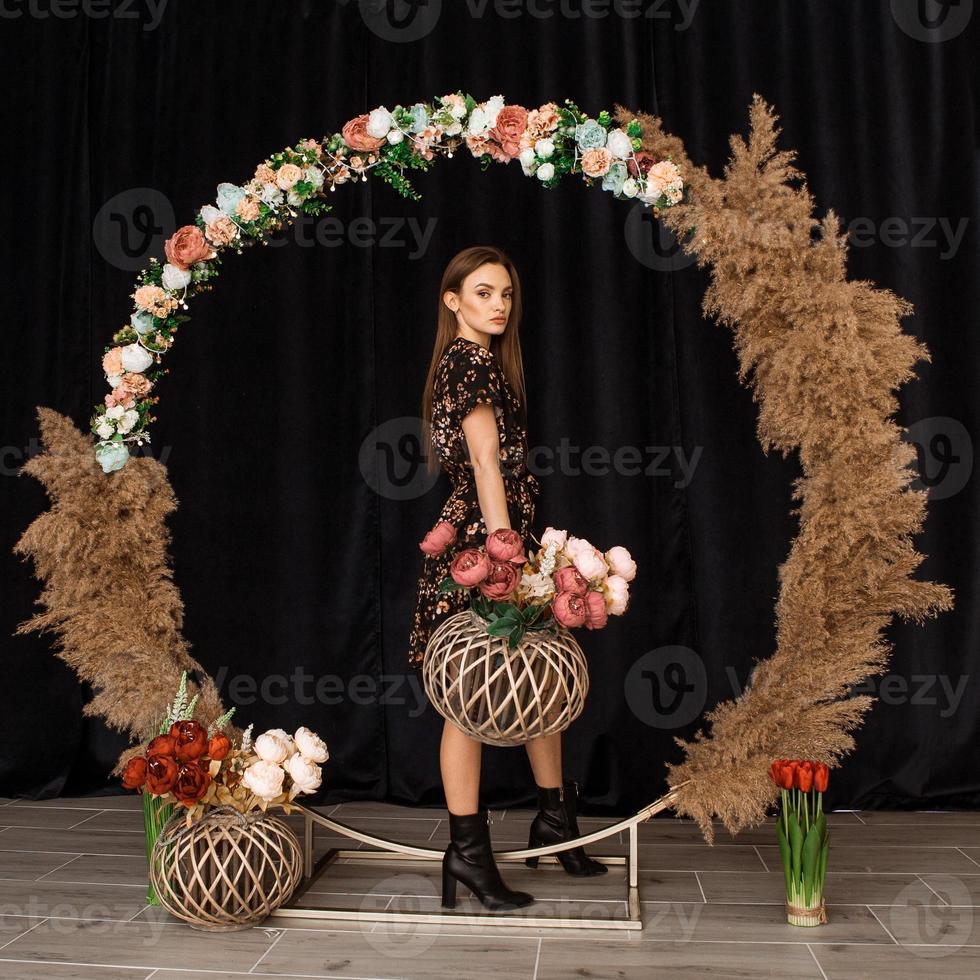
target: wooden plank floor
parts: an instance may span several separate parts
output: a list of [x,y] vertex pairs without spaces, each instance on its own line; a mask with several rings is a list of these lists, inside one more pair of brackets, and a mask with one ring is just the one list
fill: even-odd
[[[275,919],[251,930],[223,934],[198,932],[145,901],[146,869],[139,797],[124,795],[38,801],[0,799],[0,978],[150,978],[157,980],[222,980],[245,976],[531,980],[598,978],[661,980],[727,978],[823,978],[827,980],[980,977],[980,813],[834,813],[829,818],[833,835],[827,890],[830,924],[810,930],[785,924],[781,873],[771,824],[731,837],[720,827],[713,848],[705,845],[695,825],[668,816],[639,826],[644,929],[614,933],[576,928],[499,928],[446,924],[332,923],[311,919]],[[355,857],[330,868],[309,897],[352,908],[438,909],[440,884],[437,866],[410,862],[359,862]],[[597,879],[573,879],[555,867],[503,866],[507,883],[533,892],[539,900],[526,913],[622,917],[622,868]],[[355,802],[322,808],[323,812],[380,836],[444,848],[448,831],[445,811]],[[495,846],[524,846],[531,811],[495,812],[492,829]],[[319,852],[329,846],[356,847],[356,843],[317,831]],[[593,853],[626,853],[626,842],[619,839],[591,847]],[[590,831],[613,821],[583,818],[579,824]],[[476,903],[467,893],[460,907]]]

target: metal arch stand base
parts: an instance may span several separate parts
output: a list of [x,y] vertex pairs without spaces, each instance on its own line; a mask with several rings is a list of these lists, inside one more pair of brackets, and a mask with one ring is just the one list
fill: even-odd
[[[369,834],[300,805],[295,808],[304,814],[304,877],[287,903],[272,912],[270,917],[288,917],[332,920],[508,926],[589,928],[620,930],[642,930],[639,884],[638,843],[638,825],[674,804],[677,792],[673,790],[655,802],[643,808],[634,815],[602,829],[567,842],[538,848],[493,852],[497,863],[517,862],[536,855],[546,862],[557,864],[556,853],[578,846],[598,842],[626,830],[630,836],[628,856],[592,856],[608,866],[625,866],[627,916],[623,918],[571,918],[564,916],[536,916],[502,912],[462,913],[450,910],[415,912],[380,909],[346,909],[315,905],[295,905],[338,858],[354,858],[364,861],[382,861],[393,855],[412,861],[441,863],[444,851],[405,844]],[[367,845],[372,849],[330,849],[314,863],[314,829],[316,824]]]

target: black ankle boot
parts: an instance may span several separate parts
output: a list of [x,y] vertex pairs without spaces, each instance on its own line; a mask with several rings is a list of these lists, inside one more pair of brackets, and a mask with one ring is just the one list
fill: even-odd
[[535,900],[529,893],[509,889],[502,880],[493,856],[489,830],[489,813],[484,807],[474,814],[463,815],[449,814],[450,841],[442,862],[443,882],[442,906],[446,908],[455,908],[457,882],[461,882],[472,891],[485,907],[491,910],[516,909],[530,904]]
[[[539,812],[531,824],[528,848],[539,847],[573,839],[581,836],[577,823],[577,784],[566,780],[563,787],[547,788],[538,786]],[[608,870],[606,865],[589,857],[581,845],[555,854],[566,872],[575,876],[591,876],[604,874]],[[538,857],[530,857],[525,860],[528,867],[535,868],[538,864]]]

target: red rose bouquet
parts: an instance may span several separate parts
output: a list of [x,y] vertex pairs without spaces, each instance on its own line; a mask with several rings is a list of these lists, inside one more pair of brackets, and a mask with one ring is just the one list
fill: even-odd
[[524,542],[517,530],[499,529],[488,535],[485,546],[465,549],[453,554],[457,531],[454,525],[442,520],[428,533],[418,547],[429,556],[452,554],[449,575],[441,582],[439,591],[469,590],[471,607],[488,622],[487,634],[508,637],[509,647],[515,647],[528,629],[584,628],[597,629],[605,627],[609,615],[622,615],[629,606],[629,584],[636,575],[636,564],[625,547],[617,546],[603,553],[585,539],[569,535],[567,531],[548,527],[539,542],[540,547],[525,555]]

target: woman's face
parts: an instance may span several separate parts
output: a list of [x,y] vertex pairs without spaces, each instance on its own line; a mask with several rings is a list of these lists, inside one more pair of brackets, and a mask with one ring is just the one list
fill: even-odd
[[513,289],[510,275],[505,266],[496,263],[485,263],[474,270],[465,278],[458,293],[447,291],[444,297],[447,307],[457,312],[459,324],[467,326],[473,331],[489,334],[503,334],[509,320],[513,299]]

